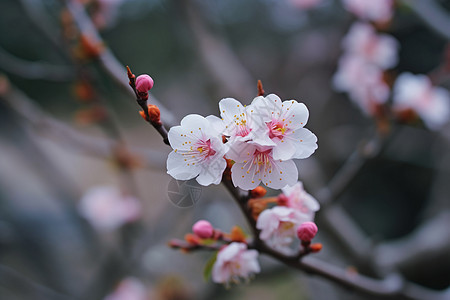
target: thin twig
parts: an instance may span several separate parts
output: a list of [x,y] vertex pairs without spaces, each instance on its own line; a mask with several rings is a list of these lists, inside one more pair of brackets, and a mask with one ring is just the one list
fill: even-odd
[[[88,38],[94,45],[105,45],[101,37],[92,21],[86,13],[81,3],[76,1],[64,0],[60,0],[63,1],[74,19],[75,22],[82,35]],[[130,91],[126,77],[122,76],[126,71],[125,66],[120,63],[109,48],[105,46],[99,55],[98,58],[100,65],[103,69],[111,78],[127,95],[132,96],[134,92]],[[173,114],[162,105],[153,95],[151,98],[152,103],[156,105],[160,108],[163,122],[169,126],[174,125],[176,119]]]

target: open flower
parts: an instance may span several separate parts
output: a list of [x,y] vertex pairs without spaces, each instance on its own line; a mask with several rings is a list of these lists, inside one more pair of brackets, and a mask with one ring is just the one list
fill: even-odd
[[100,186],[89,189],[81,199],[78,207],[81,215],[85,218],[96,228],[103,231],[111,231],[116,229],[126,223],[131,222],[140,217],[140,211],[141,207],[139,201],[135,198],[129,195],[123,194],[118,188],[111,186]]
[[286,206],[294,209],[300,212],[308,217],[311,222],[314,218],[315,213],[320,209],[320,205],[317,200],[305,191],[302,183],[303,182],[299,181],[294,185],[290,187],[288,185],[281,190],[286,198]]
[[220,134],[214,130],[209,121],[200,115],[192,114],[183,118],[181,122],[181,126],[172,127],[169,131],[168,136],[170,144],[174,150],[169,154],[167,162],[167,173],[177,180],[187,180],[198,176],[196,179],[199,184],[206,186],[212,184],[219,184],[222,178],[222,174],[226,167],[226,162],[223,155],[227,152],[228,146],[223,144]]
[[212,270],[212,278],[214,282],[218,283],[239,282],[240,277],[241,278],[247,279],[251,274],[260,272],[260,267],[257,258],[259,253],[255,250],[248,250],[246,244],[242,243],[233,242],[218,252],[216,261]]
[[393,13],[393,0],[342,0],[343,4],[346,9],[354,14],[358,17],[362,19],[373,21],[381,22],[385,22],[389,21],[392,17]]
[[238,101],[232,98],[225,98],[220,101],[219,104],[221,119],[214,116],[208,116],[207,118],[213,125],[216,130],[229,138],[228,145],[232,145],[236,142],[252,141],[261,145],[274,145],[265,133],[267,130],[263,121],[259,116],[257,111],[253,104],[246,106],[243,105]]
[[317,137],[310,131],[304,127],[308,121],[309,113],[307,108],[303,103],[299,103],[294,100],[282,101],[276,94],[271,94],[265,97],[257,97],[252,103],[259,115],[266,125],[268,129],[268,135],[275,145],[273,152],[273,158],[276,160],[285,160],[295,158],[301,159],[309,157],[317,148]]
[[429,78],[424,75],[414,75],[410,73],[402,73],[397,79],[394,86],[393,93],[394,108],[400,111],[410,109],[414,110],[422,119],[429,128],[436,130],[443,126],[450,118],[450,95],[448,91],[443,88],[433,86]]
[[279,189],[288,185],[293,185],[297,181],[298,175],[298,171],[295,163],[291,160],[277,160],[273,158],[273,147],[261,146],[250,143],[241,142],[234,145],[227,154],[227,157],[235,161],[231,169],[232,180],[234,185],[245,190],[251,190],[256,188],[262,181],[264,185],[274,189]]
[[310,218],[306,215],[293,208],[282,206],[277,206],[270,209],[266,209],[259,215],[256,226],[260,231],[260,239],[266,241],[268,245],[280,251],[287,253],[291,244],[296,236],[297,227],[304,222],[310,221]]
[[355,55],[360,57],[367,62],[375,65],[384,70],[395,66],[398,61],[398,52],[399,44],[392,36],[385,34],[377,34],[374,29],[370,24],[361,22],[354,23],[345,37],[342,45],[347,54]]

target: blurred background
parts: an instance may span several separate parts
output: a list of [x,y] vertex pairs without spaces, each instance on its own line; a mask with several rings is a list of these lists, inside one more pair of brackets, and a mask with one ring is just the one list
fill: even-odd
[[[450,128],[448,122],[431,131],[419,118],[400,118],[392,113],[393,101],[392,95],[382,105],[384,113],[364,112],[347,93],[337,91],[332,82],[343,53],[342,42],[352,25],[360,19],[373,25],[375,31],[398,40],[397,63],[383,72],[383,81],[391,89],[398,75],[405,72],[428,75],[436,85],[449,89],[450,51],[450,1],[393,1],[392,16],[384,20],[363,19],[341,0],[302,1],[298,0],[172,0],[2,0],[0,6],[0,299],[106,299],[187,299],[373,299],[322,278],[293,270],[270,258],[261,257],[262,272],[249,283],[227,288],[203,280],[202,270],[210,254],[200,252],[184,254],[166,247],[171,238],[182,238],[199,218],[206,219],[226,232],[237,223],[249,232],[245,220],[225,188],[220,186],[201,187],[201,195],[194,204],[175,205],[168,194],[171,177],[166,174],[165,161],[171,149],[162,143],[161,137],[139,115],[132,90],[127,87],[126,64],[137,75],[148,72],[156,82],[149,102],[160,105],[162,121],[169,127],[175,125],[187,114],[218,115],[218,100],[232,96],[247,105],[256,95],[256,82],[260,78],[267,94],[274,93],[285,99],[295,99],[306,104],[311,115],[306,127],[317,135],[319,147],[312,157],[296,162],[305,188],[323,204],[315,218],[319,227],[318,241],[325,247],[316,257],[353,272],[380,278],[394,270],[413,283],[437,291],[447,289],[450,282],[450,198]],[[127,197],[126,205],[116,212],[107,201],[92,207],[86,204],[94,191],[109,199]]]

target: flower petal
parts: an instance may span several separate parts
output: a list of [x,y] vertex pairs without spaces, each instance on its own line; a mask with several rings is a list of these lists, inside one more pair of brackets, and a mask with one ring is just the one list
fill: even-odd
[[169,155],[167,161],[167,173],[177,180],[186,180],[191,179],[198,175],[201,170],[201,166],[198,164],[193,164],[186,161],[185,160],[184,156],[173,151]]
[[297,168],[295,164],[291,159],[287,161],[275,161],[273,164],[273,169],[271,173],[267,173],[267,176],[263,182],[267,186],[274,189],[281,189],[287,185],[292,186],[297,182],[298,178],[298,172]]
[[201,166],[203,167],[202,168],[199,175],[196,180],[200,185],[207,186],[211,184],[218,184],[221,182],[222,176],[227,164],[225,159],[221,158],[212,162],[206,167]]
[[317,138],[312,132],[305,128],[299,128],[293,134],[289,136],[296,150],[293,158],[299,159],[303,159],[308,157],[312,155],[318,147],[317,142]]
[[232,181],[235,186],[245,190],[251,190],[257,187],[261,180],[255,175],[256,171],[256,165],[251,163],[251,160],[246,163],[235,163],[231,169]]

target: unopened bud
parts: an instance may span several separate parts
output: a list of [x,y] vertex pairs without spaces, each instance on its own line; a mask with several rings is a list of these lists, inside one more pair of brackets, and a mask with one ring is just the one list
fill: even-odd
[[267,192],[267,191],[264,187],[260,186],[257,187],[251,191],[251,197],[254,198],[261,198],[265,196]]
[[315,223],[313,222],[304,222],[298,227],[297,231],[297,235],[300,240],[304,242],[311,242],[311,241],[315,236],[317,233],[318,229]]
[[160,117],[160,111],[158,107],[158,106],[149,104],[151,105],[148,105],[148,111],[150,119],[150,120],[152,123],[161,124]]
[[213,237],[214,233],[214,229],[213,227],[208,221],[204,220],[199,220],[201,221],[198,221],[193,225],[192,230],[194,233],[194,234],[203,239],[207,239]]
[[153,79],[148,75],[146,74],[145,74],[138,76],[136,79],[136,90],[140,93],[148,93],[149,90],[153,87],[154,83]]

